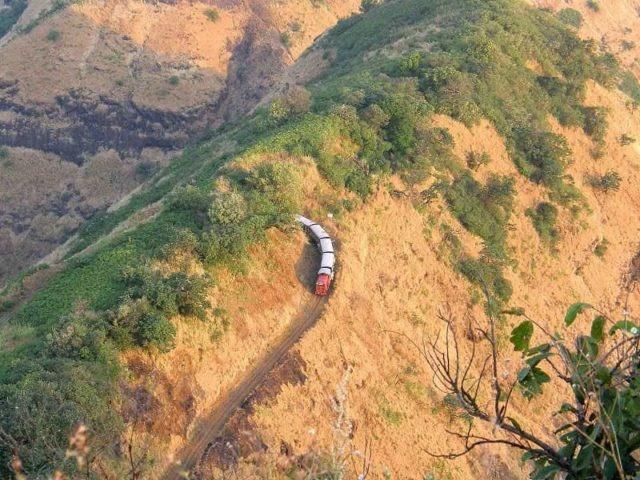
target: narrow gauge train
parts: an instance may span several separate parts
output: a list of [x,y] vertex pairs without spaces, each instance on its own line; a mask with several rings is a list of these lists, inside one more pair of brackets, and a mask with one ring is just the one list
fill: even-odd
[[328,295],[330,286],[334,276],[335,260],[335,254],[332,242],[328,233],[318,224],[299,214],[296,219],[310,234],[315,241],[322,255],[320,268],[318,272],[315,287],[315,295],[324,296]]

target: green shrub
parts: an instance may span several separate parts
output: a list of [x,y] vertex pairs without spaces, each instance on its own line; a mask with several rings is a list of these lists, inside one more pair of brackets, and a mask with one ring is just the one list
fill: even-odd
[[280,36],[281,43],[288,49],[291,48],[292,44],[291,36],[289,32],[282,32]]
[[158,312],[148,312],[139,318],[135,334],[136,344],[146,348],[153,347],[162,352],[170,351],[174,346],[176,328],[165,316]]
[[558,212],[557,208],[553,204],[546,202],[540,202],[535,209],[529,209],[526,211],[526,215],[531,218],[534,227],[543,242],[549,245],[554,246],[557,242],[559,238],[559,232],[556,225],[557,224]]
[[425,117],[429,113],[431,108],[429,104],[424,101],[419,101],[410,94],[402,93],[398,93],[385,97],[380,106],[389,117],[389,120],[384,129],[386,140],[390,142],[395,158],[393,168],[400,168],[408,165],[403,161],[406,157],[410,157],[417,140],[416,135],[416,128],[417,122]]
[[593,175],[588,178],[588,182],[591,187],[596,190],[606,193],[619,190],[621,183],[622,179],[618,172],[610,170],[605,173],[601,175]]
[[467,230],[483,239],[491,254],[502,259],[506,257],[506,226],[511,215],[514,191],[514,179],[510,177],[500,177],[493,174],[484,187],[479,183],[468,173],[463,173],[445,191],[445,198],[452,212]]
[[604,238],[602,240],[597,243],[594,249],[594,253],[597,257],[602,258],[606,255],[608,248],[609,244],[608,239]]
[[584,131],[593,138],[596,143],[603,144],[605,140],[606,133],[608,128],[607,111],[604,107],[584,107]]
[[599,3],[595,0],[587,0],[586,3],[587,7],[592,10],[592,11],[597,12],[600,10],[600,7]]
[[102,318],[94,314],[85,312],[81,313],[75,313],[62,319],[56,329],[46,337],[46,349],[48,355],[52,357],[75,359],[88,361],[96,360],[105,355],[109,355],[106,324]]
[[57,42],[61,37],[61,33],[57,30],[50,30],[47,35],[46,38],[48,41],[53,42]]
[[467,153],[467,157],[466,161],[467,165],[471,170],[476,171],[481,167],[479,166],[484,166],[488,165],[491,161],[491,157],[488,153],[484,151],[480,153],[474,151],[470,151]]
[[562,8],[557,14],[558,19],[564,23],[571,26],[575,28],[580,28],[582,24],[583,20],[582,14],[578,11],[572,8]]
[[519,128],[515,130],[516,162],[522,172],[535,182],[551,187],[557,187],[561,182],[564,168],[570,157],[571,151],[564,137],[547,131],[538,131],[528,128]]
[[167,276],[163,275],[147,266],[127,269],[122,274],[128,288],[126,294],[128,299],[145,301],[160,313],[168,317],[177,315],[194,316],[202,320],[206,319],[206,310],[210,307],[207,297],[208,282],[206,278],[197,276],[190,276],[183,272],[175,272]]
[[274,226],[283,227],[290,224],[293,218],[293,214],[299,210],[302,188],[300,175],[296,167],[292,164],[281,162],[261,164],[253,170],[245,181],[250,189],[248,193],[248,202],[253,215],[264,218],[266,227]]
[[180,81],[180,79],[178,76],[174,75],[170,77],[169,77],[168,81],[170,85],[175,86],[179,85]]
[[205,190],[193,185],[187,185],[176,190],[176,192],[169,197],[167,204],[168,209],[174,211],[202,212],[206,212],[209,207],[212,195]]
[[624,70],[620,75],[620,79],[619,88],[636,102],[640,102],[640,84],[635,76],[632,72]]
[[208,8],[203,11],[205,16],[209,21],[216,22],[220,19],[220,15],[218,10],[215,8]]
[[413,76],[417,76],[420,74],[422,65],[422,55],[418,52],[414,52],[407,55],[401,59],[399,67],[401,74],[406,75]]

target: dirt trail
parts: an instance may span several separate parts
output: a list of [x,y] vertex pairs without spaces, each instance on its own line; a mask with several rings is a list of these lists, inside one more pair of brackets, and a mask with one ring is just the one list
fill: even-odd
[[205,451],[208,444],[220,435],[227,421],[232,415],[264,380],[269,373],[281,360],[291,347],[299,341],[307,330],[311,328],[320,317],[326,304],[327,297],[319,297],[309,294],[309,298],[304,308],[288,329],[275,344],[245,376],[237,386],[219,399],[212,411],[193,431],[192,438],[187,444],[177,455],[178,461],[168,468],[161,478],[165,480],[175,480],[187,477],[189,471],[196,467]]

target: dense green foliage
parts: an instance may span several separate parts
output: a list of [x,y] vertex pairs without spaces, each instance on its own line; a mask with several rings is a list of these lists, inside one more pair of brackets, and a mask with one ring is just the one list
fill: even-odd
[[514,182],[513,178],[492,176],[485,186],[480,185],[469,173],[465,173],[454,181],[450,187],[445,190],[445,197],[453,213],[468,230],[482,238],[485,242],[486,248],[495,258],[506,258],[506,225],[511,214]]
[[[525,397],[532,398],[540,394],[553,377],[567,385],[571,393],[561,404],[556,416],[565,423],[554,431],[560,446],[548,452],[533,448],[525,453],[524,459],[534,461],[533,478],[545,479],[564,478],[583,480],[595,478],[610,479],[635,478],[640,471],[637,455],[640,445],[640,378],[638,370],[640,327],[628,318],[615,322],[600,312],[596,312],[588,335],[579,335],[573,344],[563,340],[567,335],[544,333],[545,341],[534,344],[535,328],[532,320],[525,320],[513,330],[511,340],[516,350],[522,352],[526,366],[518,373],[518,384]],[[572,326],[579,316],[594,308],[587,304],[577,303],[569,308],[565,317],[566,328]]]
[[589,185],[596,190],[606,193],[619,190],[622,180],[622,179],[618,172],[610,170],[600,175],[593,175],[588,178]]

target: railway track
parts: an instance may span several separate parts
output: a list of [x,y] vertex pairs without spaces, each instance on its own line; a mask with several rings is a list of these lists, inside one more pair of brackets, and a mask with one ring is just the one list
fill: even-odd
[[222,433],[227,422],[233,414],[266,378],[270,371],[277,366],[284,356],[319,319],[323,311],[327,298],[315,296],[305,305],[303,310],[270,350],[266,352],[257,364],[246,372],[239,384],[220,398],[209,415],[196,426],[187,445],[178,453],[176,462],[161,476],[161,480],[174,480],[188,478],[190,471],[198,465],[208,445]]

